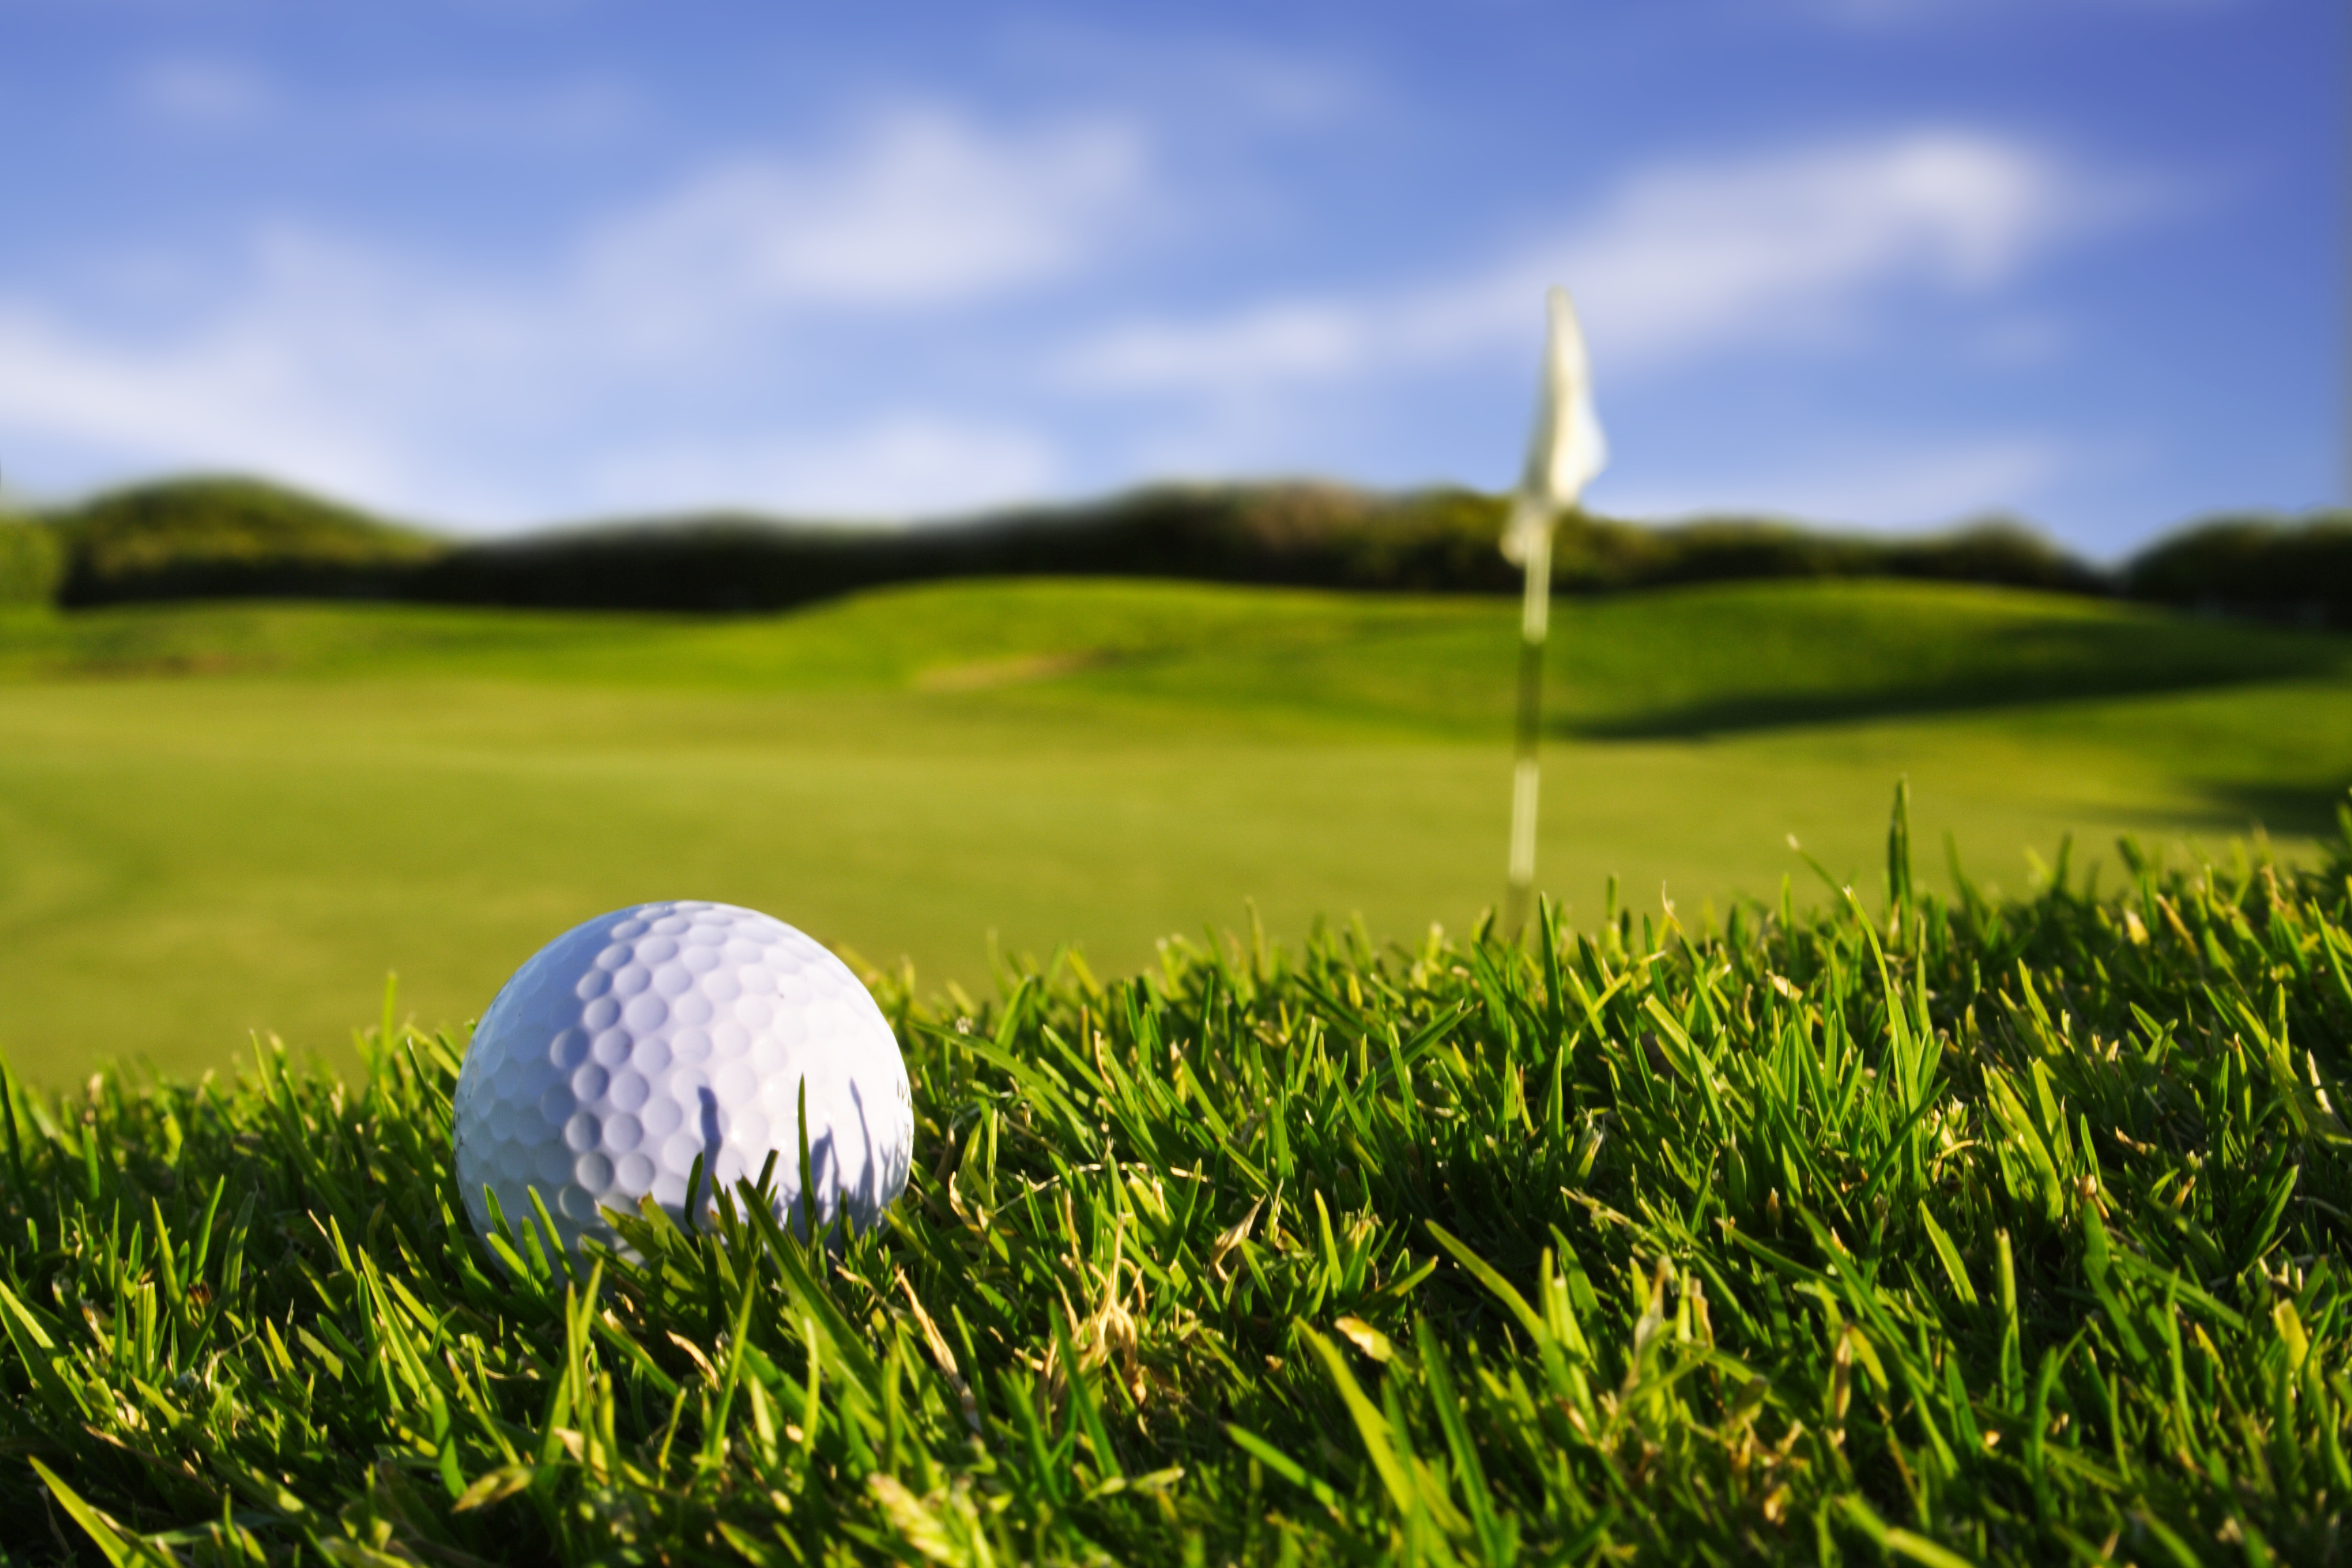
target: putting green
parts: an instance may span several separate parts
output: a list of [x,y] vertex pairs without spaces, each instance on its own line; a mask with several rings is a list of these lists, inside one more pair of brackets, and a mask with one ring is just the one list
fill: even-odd
[[[1070,939],[1103,971],[1143,965],[1167,934],[1245,923],[1252,900],[1275,935],[1358,914],[1381,937],[1467,924],[1498,895],[1507,805],[1511,605],[1145,584],[951,584],[873,595],[788,617],[709,622],[367,607],[206,606],[0,622],[0,1049],[30,1078],[58,1082],[117,1057],[181,1071],[231,1061],[254,1029],[337,1052],[396,969],[404,1010],[427,1025],[468,1019],[539,943],[593,912],[653,896],[715,898],[766,909],[876,963],[910,959],[927,982],[987,984],[991,948],[1042,953]],[[1553,674],[1563,732],[1547,752],[1539,880],[1589,921],[1614,875],[1629,906],[1693,919],[1706,901],[1823,889],[1785,841],[1791,833],[1837,877],[1876,887],[1890,785],[1908,773],[1923,862],[1949,830],[1975,875],[2016,887],[2073,832],[2079,865],[2121,833],[2216,842],[2266,819],[2295,853],[2352,777],[2352,686],[2343,641],[2188,622],[2042,596],[1889,584],[1730,586],[1564,607]]]

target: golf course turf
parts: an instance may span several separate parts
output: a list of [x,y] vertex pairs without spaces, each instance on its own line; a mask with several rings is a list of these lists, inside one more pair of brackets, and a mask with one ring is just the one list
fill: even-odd
[[[993,988],[991,952],[1043,953],[1071,941],[1106,974],[1148,964],[1160,938],[1258,917],[1283,939],[1358,913],[1378,939],[1417,939],[1433,921],[1460,932],[1501,894],[1516,609],[1508,600],[1251,590],[1175,584],[1056,581],[947,584],[873,593],[783,616],[707,619],[299,604],[163,605],[0,619],[0,1051],[32,1083],[63,1086],[117,1058],[187,1075],[237,1060],[255,1030],[348,1063],[350,1026],[392,970],[419,1026],[461,1027],[541,942],[593,912],[647,899],[698,896],[766,910],[887,970],[911,958],[918,987]],[[2119,833],[2186,855],[2266,826],[2282,855],[2307,857],[2352,776],[2352,642],[2044,595],[1893,583],[1727,584],[1560,604],[1551,644],[1539,879],[1575,925],[1594,921],[1613,877],[1627,906],[1681,908],[1826,895],[1787,838],[1849,881],[1875,865],[1887,788],[1911,778],[1925,879],[1946,886],[1948,832],[1987,887],[2024,887],[2073,835],[2076,868],[2111,864]]]
[[[296,605],[154,608],[0,620],[0,1551],[8,1562],[436,1563],[730,1562],[2301,1563],[2341,1562],[2352,1470],[2352,1136],[2341,1116],[2352,1060],[2352,664],[2341,640],[1981,590],[1873,584],[1724,586],[1566,605],[1555,625],[1543,881],[1573,896],[1514,941],[1490,928],[1506,802],[1509,605],[1138,584],[1008,583],[891,591],[786,616],[709,621]],[[550,1254],[527,1215],[478,1236],[453,1177],[449,1104],[469,1018],[517,962],[588,912],[656,895],[763,906],[855,951],[906,1052],[917,1112],[913,1180],[879,1229],[804,1245],[747,1188],[686,1233],[655,1212],[622,1221],[635,1256]],[[315,1047],[399,965],[355,1058],[233,1042],[247,1017]]]
[[2352,1392],[2352,1140],[2339,1116],[2352,1023],[2352,836],[2319,868],[2136,865],[2105,898],[2062,878],[2019,900],[1917,887],[1899,796],[1881,897],[1733,911],[1722,926],[1617,911],[1586,929],[1379,948],[1356,932],[1171,944],[1142,975],[1104,982],[1066,953],[967,1014],[874,982],[908,1052],[919,1119],[914,1181],[881,1230],[804,1247],[746,1185],[700,1235],[650,1214],[624,1225],[641,1258],[549,1257],[530,1231],[476,1237],[453,1185],[448,1121],[460,1042],[381,1027],[355,1083],[260,1052],[237,1087],[100,1079],[53,1100],[7,1086],[0,1542],[15,1560],[95,1551],[111,1562],[1323,1561],[2329,1562],[2342,1556]]

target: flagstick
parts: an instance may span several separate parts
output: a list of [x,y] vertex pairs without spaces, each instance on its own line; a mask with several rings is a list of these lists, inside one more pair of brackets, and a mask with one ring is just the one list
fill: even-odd
[[1533,902],[1539,783],[1542,660],[1548,626],[1554,528],[1562,512],[1577,509],[1584,485],[1606,465],[1605,441],[1591,407],[1589,375],[1581,330],[1567,290],[1554,286],[1546,296],[1549,324],[1538,417],[1502,543],[1506,558],[1522,563],[1526,574],[1519,662],[1517,737],[1508,878],[1503,923],[1507,940],[1518,941]]
[[[1539,746],[1543,650],[1548,628],[1552,530],[1548,517],[1540,526],[1526,530],[1526,571],[1518,668],[1517,739],[1507,890],[1504,921],[1506,934],[1515,940],[1525,926],[1532,900],[1539,787]],[[1522,498],[1521,507],[1540,505]]]

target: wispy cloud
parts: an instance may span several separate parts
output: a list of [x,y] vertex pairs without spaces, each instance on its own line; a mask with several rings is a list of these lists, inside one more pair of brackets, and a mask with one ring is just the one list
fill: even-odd
[[152,60],[133,73],[130,84],[131,100],[137,110],[182,128],[207,130],[238,129],[260,123],[274,107],[276,95],[265,76],[250,66],[226,58],[182,57]]
[[[1570,279],[1591,303],[1599,339],[1635,365],[1763,341],[1802,343],[1841,341],[1864,326],[1883,290],[1921,287],[1967,294],[1993,288],[2069,236],[2097,209],[2094,183],[2044,152],[2017,141],[1963,131],[1921,131],[1867,143],[1832,146],[1727,164],[1672,167],[1635,176],[1597,218],[1537,263]],[[1486,305],[1499,317],[1503,300]]]
[[886,412],[839,428],[808,431],[791,437],[722,441],[694,437],[667,439],[615,454],[590,469],[591,505],[606,512],[639,508],[646,496],[691,497],[699,507],[773,507],[784,497],[793,511],[838,520],[883,520],[930,515],[1031,498],[1052,488],[1063,476],[1061,455],[1053,442],[1037,431],[1013,422],[918,411]]
[[1326,378],[1349,374],[1379,350],[1382,334],[1375,309],[1344,300],[1277,301],[1204,322],[1141,321],[1118,325],[1076,344],[1059,360],[1058,373],[1082,387],[1145,392],[1177,388],[1215,391],[1238,390],[1283,381]]
[[1133,392],[1252,393],[1273,383],[1353,375],[1380,365],[1420,365],[1525,342],[1545,284],[1566,280],[1578,294],[1601,362],[1621,375],[1762,342],[1811,349],[1847,343],[1869,332],[1874,310],[1894,291],[1923,289],[1959,294],[1986,292],[2111,208],[2091,179],[2048,153],[2015,140],[1966,131],[1920,130],[1879,139],[1721,162],[1679,163],[1632,174],[1593,214],[1497,265],[1362,296],[1296,298],[1263,302],[1217,319],[1124,322],[1070,347],[1058,367],[1076,384]]
[[[257,232],[238,282],[163,332],[108,324],[42,300],[0,298],[0,426],[12,447],[99,455],[121,469],[192,465],[256,468],[415,515],[495,527],[562,515],[730,503],[861,518],[935,512],[1156,470],[1255,471],[1312,461],[1291,390],[1311,384],[1392,393],[1437,370],[1528,353],[1546,283],[1563,279],[1578,291],[1604,382],[1662,376],[1759,346],[1815,354],[1876,342],[1922,297],[1985,300],[1988,320],[2035,324],[2009,352],[2029,352],[2063,331],[2004,289],[2086,226],[2115,217],[2103,181],[2032,144],[1978,131],[1926,129],[1751,156],[1637,167],[1581,215],[1503,257],[1353,293],[1271,294],[1199,316],[1111,314],[1039,353],[1032,323],[1126,297],[1102,286],[1168,201],[1148,138],[1131,123],[1102,117],[1007,127],[917,104],[858,120],[828,151],[765,149],[707,163],[573,232],[541,266],[498,272],[279,224]],[[1844,489],[1781,485],[1769,473],[1652,502],[1654,510],[1748,501],[1858,518],[1941,515],[1937,497],[2021,494],[2061,460],[2054,448],[1993,439],[1838,468]]]
[[656,204],[606,225],[589,245],[585,281],[599,296],[625,303],[635,317],[678,324],[730,319],[743,312],[803,307],[900,308],[956,303],[1063,276],[1097,258],[1143,191],[1146,169],[1140,139],[1130,127],[1107,122],[1061,126],[1029,134],[990,134],[938,110],[913,108],[877,117],[839,157],[825,162],[774,157],[737,159],[703,172]]
[[249,468],[294,477],[352,493],[386,493],[398,471],[389,431],[380,436],[345,401],[320,397],[316,364],[288,334],[234,321],[215,325],[166,346],[101,342],[33,309],[0,306],[0,426],[78,447],[149,463]]
[[1735,467],[1715,474],[1684,475],[1666,484],[1635,482],[1609,490],[1605,509],[1625,515],[1657,518],[1773,513],[1815,521],[1894,527],[1953,522],[1955,507],[2015,508],[2081,467],[2081,458],[2059,440],[2039,436],[1999,436],[1932,443],[1876,441],[1842,452],[1832,444],[1808,453],[1803,467]]
[[[498,278],[278,224],[256,234],[242,281],[167,333],[102,330],[41,300],[0,299],[0,426],[17,437],[135,464],[254,468],[383,504],[480,522],[513,522],[552,508],[635,509],[709,499],[868,514],[1017,492],[1051,479],[1054,449],[994,410],[980,419],[919,411],[920,390],[858,365],[841,374],[852,402],[816,412],[774,406],[776,391],[824,368],[803,331],[838,331],[844,311],[880,319],[974,309],[1083,272],[1102,261],[1150,188],[1142,138],[1108,121],[1005,131],[919,105],[869,116],[829,154],[745,153],[688,173],[670,188],[589,226],[539,275]],[[537,501],[516,512],[516,478],[552,449],[587,447],[601,456],[535,476]],[[711,432],[790,421],[803,434],[785,443],[747,437],[730,457]]]

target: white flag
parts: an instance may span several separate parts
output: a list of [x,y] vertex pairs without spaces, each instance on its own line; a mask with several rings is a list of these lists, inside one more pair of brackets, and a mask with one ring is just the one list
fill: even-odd
[[1549,321],[1542,386],[1527,461],[1503,539],[1504,554],[1516,563],[1526,562],[1536,531],[1549,530],[1559,511],[1576,506],[1584,487],[1607,465],[1606,444],[1592,407],[1588,358],[1580,324],[1567,289],[1555,286],[1547,294]]

